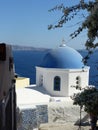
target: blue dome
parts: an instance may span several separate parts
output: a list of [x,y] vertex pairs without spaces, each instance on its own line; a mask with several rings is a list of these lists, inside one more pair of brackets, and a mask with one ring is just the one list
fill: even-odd
[[78,68],[76,69],[84,67],[84,65],[82,61],[82,55],[81,57],[80,53],[73,49],[67,46],[63,46],[61,47],[60,47],[57,49],[52,50],[46,54],[41,65],[41,67],[50,68],[58,68],[71,69]]

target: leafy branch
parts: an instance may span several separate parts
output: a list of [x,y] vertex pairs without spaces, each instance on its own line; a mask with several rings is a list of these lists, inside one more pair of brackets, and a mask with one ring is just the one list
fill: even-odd
[[48,29],[50,30],[51,29],[60,28],[69,21],[70,21],[75,18],[76,15],[83,10],[87,11],[88,12],[88,16],[86,16],[83,14],[82,14],[84,17],[85,18],[81,25],[82,26],[77,27],[79,28],[77,29],[72,33],[71,32],[70,36],[72,39],[76,37],[85,29],[87,30],[87,36],[88,38],[85,43],[86,48],[90,53],[93,47],[94,50],[97,46],[98,48],[98,43],[96,42],[95,41],[97,37],[98,39],[98,0],[86,2],[83,0],[81,0],[79,3],[79,4],[69,7],[65,7],[64,4],[59,5],[61,6],[56,6],[52,9],[48,11],[52,12],[50,11],[54,11],[58,10],[62,12],[62,15],[60,19],[57,24],[53,25],[52,24],[48,25]]

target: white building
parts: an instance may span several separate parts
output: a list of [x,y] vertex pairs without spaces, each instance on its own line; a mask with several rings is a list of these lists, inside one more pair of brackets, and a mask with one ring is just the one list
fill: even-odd
[[88,86],[89,80],[89,67],[85,66],[84,65],[82,61],[82,57],[79,52],[69,47],[64,44],[62,44],[59,48],[49,51],[45,56],[41,65],[36,67],[36,85],[39,87],[44,87],[48,93],[52,96],[67,97],[71,96],[73,93],[77,92],[76,88],[71,86],[75,86],[84,87]]
[[[74,126],[72,123],[77,123],[75,122],[79,120],[80,108],[73,105],[73,100],[68,96],[72,95],[78,91],[73,87],[71,86],[79,86],[83,87],[88,86],[89,78],[89,67],[85,66],[84,65],[82,61],[82,56],[75,50],[63,44],[63,45],[56,49],[49,51],[45,56],[41,65],[36,67],[36,84],[25,87],[28,83],[26,79],[23,85],[22,82],[20,84],[20,80],[19,82],[19,86],[25,86],[23,87],[18,87],[16,88],[17,98],[17,105],[19,109],[18,115],[19,119],[18,126],[17,130],[23,129],[27,130],[31,128],[32,130],[37,127],[42,123],[48,124],[48,125],[52,126],[51,128],[55,127],[56,124],[58,124],[61,126],[59,127],[61,130],[64,123],[68,124],[70,123]],[[82,117],[84,118],[85,113],[82,112]],[[45,125],[44,128],[48,129],[47,124],[45,128]]]

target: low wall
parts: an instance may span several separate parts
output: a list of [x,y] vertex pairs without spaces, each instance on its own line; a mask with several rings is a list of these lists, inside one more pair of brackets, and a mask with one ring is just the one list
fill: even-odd
[[32,129],[37,127],[42,123],[47,123],[48,121],[48,112],[47,105],[36,105],[36,107],[30,108],[26,108],[22,109],[24,108],[21,109],[17,108],[17,130],[34,130]]
[[[62,124],[70,122],[71,123],[76,123],[78,124],[80,120],[80,107],[72,104],[72,102],[51,102],[50,104],[49,102],[48,113],[48,122],[51,123],[64,123]],[[82,110],[81,113],[81,118],[83,123],[83,119],[85,123],[86,117],[85,119],[83,118],[88,116],[85,116],[88,114],[86,113]]]

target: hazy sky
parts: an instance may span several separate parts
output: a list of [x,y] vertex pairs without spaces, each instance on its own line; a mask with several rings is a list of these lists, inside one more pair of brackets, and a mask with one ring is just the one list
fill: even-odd
[[[73,40],[70,40],[69,34],[76,28],[78,27],[76,26],[72,26],[76,24],[74,22],[70,22],[70,23],[65,25],[63,28],[59,29],[52,30],[48,30],[48,25],[51,24],[55,24],[57,21],[61,13],[58,11],[51,12],[47,11],[57,5],[64,3],[66,6],[73,5],[79,2],[79,0],[0,0],[0,42],[4,42],[10,44],[23,45],[36,47],[55,48],[59,46],[62,42],[63,37],[68,45],[74,48],[82,48],[84,47],[83,43],[85,42],[86,34],[87,33],[82,33],[79,37]],[[78,16],[78,17],[75,22],[77,22],[81,21],[82,17],[83,16]]]

